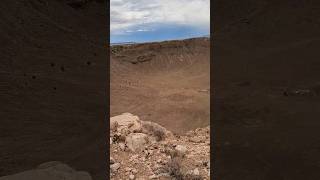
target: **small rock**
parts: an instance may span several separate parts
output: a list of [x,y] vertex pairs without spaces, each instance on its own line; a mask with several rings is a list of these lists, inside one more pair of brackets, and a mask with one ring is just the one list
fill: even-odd
[[131,168],[127,167],[125,169],[126,172],[130,172],[131,170]]
[[129,149],[135,152],[138,151],[142,151],[147,143],[148,143],[148,136],[146,134],[140,133],[132,133],[127,136],[125,142],[126,140],[126,144]]
[[198,169],[199,168],[195,168],[193,171],[193,174],[197,176],[201,174],[200,173]]
[[130,171],[134,174],[137,174],[138,172],[138,170],[134,168]]
[[120,163],[114,163],[116,164],[112,164],[110,167],[110,168],[112,172],[116,172],[120,167],[121,166]]
[[170,174],[166,173],[161,173],[156,176],[158,177],[170,177]]
[[110,164],[114,164],[115,162],[114,158],[112,157],[110,157]]
[[126,150],[125,149],[125,144],[123,143],[119,143],[119,146],[122,151]]
[[149,150],[148,152],[151,156],[153,154],[153,150]]
[[179,152],[181,155],[185,155],[187,151],[187,148],[186,147],[181,145],[177,145],[175,148],[175,150]]
[[135,177],[132,173],[129,177],[130,180],[134,180],[135,178]]
[[149,176],[149,179],[157,179],[157,176],[156,175],[153,175]]
[[141,157],[141,159],[140,160],[144,162],[146,159],[145,157]]

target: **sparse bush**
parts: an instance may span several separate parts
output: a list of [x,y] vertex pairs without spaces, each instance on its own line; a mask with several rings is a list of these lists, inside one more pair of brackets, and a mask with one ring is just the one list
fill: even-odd
[[169,175],[177,180],[201,180],[203,179],[202,176],[193,174],[191,173],[184,172],[183,168],[182,167],[182,157],[180,156],[174,156],[176,157],[172,157],[171,159],[166,165],[163,170],[165,172],[169,174]]
[[150,134],[156,137],[156,140],[159,141],[164,140],[166,136],[166,129],[163,127],[155,123],[145,121],[145,122],[142,123],[143,128],[143,132],[147,134]]
[[181,159],[177,157],[173,158],[167,163],[166,169],[167,171],[170,175],[171,176],[177,179],[178,180],[184,180],[183,175],[181,168]]
[[153,134],[156,138],[157,141],[160,141],[165,139],[165,133],[163,131],[156,129],[155,129]]

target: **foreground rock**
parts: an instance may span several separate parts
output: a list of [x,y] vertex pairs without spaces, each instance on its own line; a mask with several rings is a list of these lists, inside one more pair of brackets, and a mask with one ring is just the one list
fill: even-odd
[[110,128],[112,131],[123,132],[121,133],[136,132],[141,132],[142,130],[142,126],[138,116],[135,116],[129,113],[123,113],[123,114],[116,116],[110,118]]
[[26,171],[12,175],[1,177],[0,176],[0,180],[92,180],[91,176],[86,172],[82,171],[77,171],[73,169],[69,166],[60,162],[54,161],[55,162],[50,162],[39,165],[37,169]]
[[140,133],[131,133],[133,134],[129,134],[126,138],[126,144],[129,149],[133,151],[139,151],[143,150],[145,146],[148,142],[148,136],[146,134]]
[[128,113],[124,113],[124,114],[111,118],[110,124],[114,125],[110,132],[112,142],[110,146],[111,159],[112,163],[110,167],[111,175],[110,179],[138,179],[142,180],[153,179],[210,179],[210,131],[209,127],[201,128],[189,132],[184,135],[176,136],[161,126],[153,122],[141,121],[138,117]]

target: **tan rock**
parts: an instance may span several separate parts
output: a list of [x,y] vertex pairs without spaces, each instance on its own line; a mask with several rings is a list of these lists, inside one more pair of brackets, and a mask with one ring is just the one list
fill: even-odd
[[126,138],[126,144],[127,146],[130,150],[135,152],[136,151],[142,151],[145,147],[145,146],[148,142],[148,136],[146,134],[140,133],[133,133],[129,134]]
[[186,147],[181,145],[177,145],[175,148],[176,151],[181,155],[185,155],[187,151],[187,148]]
[[121,164],[119,163],[115,163],[111,165],[110,166],[111,172],[114,172],[112,173],[116,172],[117,172],[117,171],[121,166]]
[[138,116],[135,116],[129,113],[123,113],[123,114],[116,116],[110,118],[110,127],[111,127],[115,129],[119,132],[123,131],[127,129],[131,132],[141,132],[142,130],[142,126]]
[[136,179],[135,178],[135,177],[132,173],[130,176],[129,174],[129,179],[132,180]]

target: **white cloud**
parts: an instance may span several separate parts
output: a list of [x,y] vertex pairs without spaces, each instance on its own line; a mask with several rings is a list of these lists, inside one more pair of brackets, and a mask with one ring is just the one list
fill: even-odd
[[152,23],[159,24],[166,23],[164,24],[172,23],[180,25],[182,24],[196,27],[200,27],[209,28],[210,20],[210,0],[111,0],[110,13],[110,22],[111,34],[115,34],[124,33],[132,31],[130,28],[139,26],[140,28],[134,31],[147,31],[151,30],[143,27],[144,24],[148,24]]

